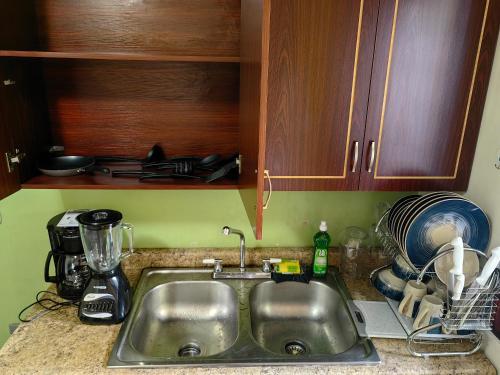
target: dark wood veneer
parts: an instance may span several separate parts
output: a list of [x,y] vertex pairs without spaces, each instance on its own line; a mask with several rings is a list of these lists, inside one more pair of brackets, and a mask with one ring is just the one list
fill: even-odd
[[267,82],[269,30],[270,10],[271,0],[241,0],[241,47],[240,80],[240,127],[239,144],[242,161],[242,172],[240,176],[240,195],[254,232],[256,239],[262,239],[263,221],[263,208],[265,153],[266,132]]
[[118,189],[123,190],[176,190],[180,189],[199,190],[237,189],[238,185],[237,181],[228,179],[223,179],[215,181],[211,183],[206,183],[198,180],[164,179],[146,182],[141,182],[135,178],[122,178],[105,176],[105,175],[96,174],[94,175],[82,175],[66,177],[56,177],[41,175],[33,177],[20,186],[25,189],[89,189],[114,190]]
[[[358,190],[362,148],[378,7],[378,1],[367,0],[363,1],[300,1],[272,0],[271,22],[268,113],[267,126],[266,166],[272,176],[287,176],[291,178],[273,178],[273,188],[277,190]],[[355,141],[359,142],[359,161],[356,171],[352,172],[352,146]],[[349,121],[354,73],[356,78],[353,96],[352,120]],[[361,5],[363,5],[362,22],[358,41],[358,33]],[[336,178],[313,178],[320,176],[335,176]],[[359,43],[357,61],[355,65],[357,43]]]
[[16,57],[39,58],[74,59],[104,60],[119,61],[162,61],[193,62],[207,62],[226,63],[239,62],[239,56],[224,56],[202,55],[177,55],[159,54],[137,53],[125,53],[115,52],[111,53],[91,52],[57,52],[35,51],[3,50],[0,50],[0,57]]
[[170,1],[160,0],[136,1],[108,0],[80,0],[76,1],[58,0],[39,0],[31,3],[36,7],[39,41],[39,50],[58,52],[103,52],[140,53],[197,56],[213,55],[218,56],[239,56],[240,0],[208,0]]
[[46,60],[44,66],[47,94],[52,125],[54,144],[64,145],[66,154],[85,155],[128,155],[143,158],[154,143],[159,143],[168,155],[207,155],[215,152],[226,156],[238,152],[238,105],[239,69],[238,64],[133,62]]
[[[486,1],[470,0],[444,2],[399,0],[396,27],[394,36],[391,67],[387,89],[384,123],[378,156],[378,166],[376,176],[367,172],[366,157],[361,180],[361,190],[433,190],[440,189],[463,190],[467,188],[493,57],[500,20],[500,1],[490,0],[481,47],[464,138],[463,146],[459,154],[462,133],[483,19]],[[365,153],[370,139],[379,143],[379,137],[395,1],[381,2],[378,26],[365,143]],[[455,175],[457,158],[461,158]]]

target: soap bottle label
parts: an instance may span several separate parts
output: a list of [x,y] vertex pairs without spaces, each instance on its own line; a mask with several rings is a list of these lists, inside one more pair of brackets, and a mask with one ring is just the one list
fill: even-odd
[[313,273],[316,275],[322,275],[326,274],[327,268],[327,249],[316,248],[315,252],[313,269]]

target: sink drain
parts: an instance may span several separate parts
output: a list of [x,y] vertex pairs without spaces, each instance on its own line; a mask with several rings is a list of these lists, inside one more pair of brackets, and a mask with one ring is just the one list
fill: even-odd
[[287,354],[296,356],[297,355],[301,355],[306,353],[306,348],[304,344],[302,342],[298,341],[291,341],[287,343],[286,343],[284,347],[284,349]]
[[199,356],[201,353],[201,349],[195,344],[191,343],[181,347],[178,352],[178,356],[181,357],[190,357]]

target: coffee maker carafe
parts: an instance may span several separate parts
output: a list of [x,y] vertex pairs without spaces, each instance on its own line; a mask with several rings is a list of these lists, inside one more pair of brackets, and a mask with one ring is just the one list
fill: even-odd
[[[104,209],[86,212],[77,217],[83,247],[88,264],[92,271],[92,275],[82,297],[79,308],[79,317],[82,322],[93,324],[112,324],[122,322],[129,312],[131,301],[131,289],[128,281],[122,270],[120,263],[122,259],[130,255],[133,251],[133,228],[130,224],[122,223],[122,214],[117,211]],[[123,231],[127,232],[129,250],[122,254]]]
[[[51,248],[47,256],[44,269],[44,277],[46,282],[56,283],[57,294],[64,299],[73,300],[78,300],[82,295],[86,285],[90,277],[90,270],[87,264],[79,232],[78,224],[74,219],[84,211],[79,210],[77,211],[70,211],[54,216],[47,224],[47,229],[49,236]],[[49,270],[52,258],[53,259],[55,268],[55,276],[51,276]]]

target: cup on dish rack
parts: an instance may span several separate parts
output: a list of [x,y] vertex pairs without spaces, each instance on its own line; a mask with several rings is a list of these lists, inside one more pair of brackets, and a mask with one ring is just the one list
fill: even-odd
[[417,281],[413,280],[409,280],[406,285],[403,292],[404,297],[402,301],[400,302],[398,310],[403,315],[410,318],[415,317],[421,300],[427,293],[427,286],[422,282],[418,283]]
[[[417,316],[414,321],[413,326],[414,329],[418,329],[438,322],[442,314],[443,305],[443,301],[438,295],[434,294],[424,296],[421,301]],[[441,333],[440,327],[438,327],[433,329],[426,332],[427,333]]]

